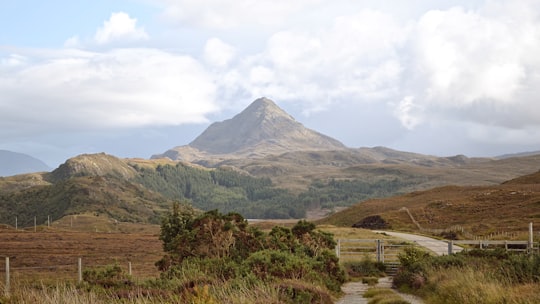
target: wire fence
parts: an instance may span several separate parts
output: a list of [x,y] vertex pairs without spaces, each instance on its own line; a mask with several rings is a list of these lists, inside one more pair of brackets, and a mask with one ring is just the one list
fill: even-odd
[[[78,258],[75,262],[67,264],[59,265],[33,266],[13,266],[10,258],[5,256],[5,262],[0,267],[0,273],[4,273],[4,281],[0,280],[0,288],[5,295],[9,295],[13,286],[13,282],[23,283],[26,282],[64,282],[82,283],[83,279],[83,272],[89,270],[98,270],[113,266],[121,268],[122,272],[131,277],[133,276],[133,269],[132,262],[128,261],[121,264],[117,263],[107,264],[97,264],[85,265],[82,258]],[[132,278],[136,280],[139,278]]]

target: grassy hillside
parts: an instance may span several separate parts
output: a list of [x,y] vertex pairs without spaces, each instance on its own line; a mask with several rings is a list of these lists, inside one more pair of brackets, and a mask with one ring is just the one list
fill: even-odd
[[106,176],[83,176],[72,178],[47,185],[34,186],[21,190],[0,193],[0,220],[4,223],[13,224],[15,215],[18,219],[20,227],[33,225],[35,216],[38,224],[45,223],[49,215],[53,221],[68,215],[89,212],[105,215],[113,219],[124,222],[159,223],[160,215],[172,205],[169,200],[134,183]]
[[[158,223],[161,215],[175,200],[186,200],[192,202],[195,207],[204,210],[217,209],[221,212],[239,212],[247,218],[304,218],[308,209],[321,211],[339,209],[367,199],[386,197],[450,184],[461,185],[497,185],[501,182],[530,172],[538,163],[539,156],[532,156],[499,160],[481,159],[470,159],[460,156],[445,158],[426,156],[380,148],[375,148],[359,154],[353,150],[337,151],[294,152],[253,160],[230,160],[222,163],[217,168],[206,168],[199,165],[165,160],[120,159],[103,153],[78,156],[67,161],[51,173],[39,173],[0,178],[0,223],[13,224],[16,215],[20,225],[33,225],[34,216],[40,224],[50,216],[53,221],[67,215],[88,212],[105,215],[115,220],[126,222]],[[404,227],[410,226],[405,212],[396,212],[391,216]],[[377,210],[383,210],[388,203],[365,202],[365,206],[375,205]]]
[[424,191],[418,191],[390,198],[369,200],[355,205],[350,208],[337,213],[321,221],[322,223],[346,226],[350,226],[368,216],[379,215],[389,223],[393,229],[419,231],[419,227],[413,221],[405,209],[406,208],[421,228],[436,229],[446,229],[456,225],[462,226],[465,231],[473,235],[485,236],[502,232],[526,232],[529,221],[540,225],[540,171],[533,174],[517,178],[499,185],[487,186],[446,186]]

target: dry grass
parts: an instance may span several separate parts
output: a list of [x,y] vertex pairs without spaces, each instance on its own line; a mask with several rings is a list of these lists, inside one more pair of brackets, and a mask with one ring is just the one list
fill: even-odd
[[482,186],[468,187],[448,186],[425,191],[420,191],[385,199],[379,199],[371,200],[357,204],[346,210],[335,214],[319,222],[321,224],[332,224],[342,226],[349,226],[370,215],[381,215],[396,230],[416,231],[418,228],[402,208],[406,206],[422,228],[443,229],[456,225],[461,225],[468,232],[474,235],[483,236],[504,232],[512,234],[527,233],[528,222],[533,222],[534,226],[540,225],[540,184],[504,184],[495,186]]
[[538,291],[540,288],[540,284],[528,284],[518,285],[512,284],[490,274],[489,271],[469,268],[456,268],[432,270],[427,273],[430,280],[430,290],[425,299],[425,303],[442,304],[496,304],[500,303],[519,304],[527,304],[540,303],[540,295]]
[[125,269],[131,260],[134,278],[149,278],[158,276],[159,272],[153,264],[163,256],[162,245],[157,234],[135,233],[99,233],[59,231],[52,228],[47,230],[35,232],[7,230],[0,230],[0,256],[10,257],[11,275],[14,280],[44,280],[51,281],[76,280],[77,274],[77,259],[82,257],[83,267],[118,264]]
[[376,288],[371,288],[366,291],[363,296],[368,299],[369,297],[368,304],[407,304],[410,302],[405,301],[402,297],[392,290],[388,288],[384,288],[374,287]]
[[342,239],[395,239],[394,237],[384,234],[374,232],[370,230],[364,229],[344,227],[339,227],[331,225],[318,225],[316,228],[322,231],[333,234],[335,240]]
[[[119,222],[105,215],[97,216],[92,213],[81,213],[83,214],[69,215],[64,217],[52,223],[52,227],[57,231],[75,232],[122,233],[127,233],[150,234],[158,235],[160,231],[160,226],[158,225],[133,223],[127,222]],[[26,231],[33,231],[34,227],[26,228]]]

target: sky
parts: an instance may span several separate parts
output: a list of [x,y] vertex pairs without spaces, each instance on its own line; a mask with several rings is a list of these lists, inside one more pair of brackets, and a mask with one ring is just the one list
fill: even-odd
[[0,149],[26,153],[45,161],[52,168],[79,154],[103,152],[122,157],[148,157],[190,142],[213,122],[231,118],[260,96],[269,98],[307,127],[335,138],[352,148],[382,146],[400,150],[442,156],[462,154],[472,157],[540,150],[540,1],[468,0],[457,1],[441,0],[331,0],[85,0],[7,0],[0,2]]

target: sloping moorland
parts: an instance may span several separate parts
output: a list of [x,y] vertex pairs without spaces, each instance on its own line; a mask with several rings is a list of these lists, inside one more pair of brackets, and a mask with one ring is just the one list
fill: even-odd
[[[349,208],[320,221],[320,223],[350,226],[369,216],[379,215],[389,224],[392,229],[400,230],[417,231],[421,228],[438,229],[446,229],[457,225],[462,226],[465,231],[474,235],[485,236],[495,233],[516,232],[527,232],[528,223],[540,224],[540,171],[535,173],[519,177],[496,185],[484,186],[445,186],[423,191],[417,191],[385,199],[374,199],[359,203]],[[413,222],[406,209],[408,210],[418,225]]]

